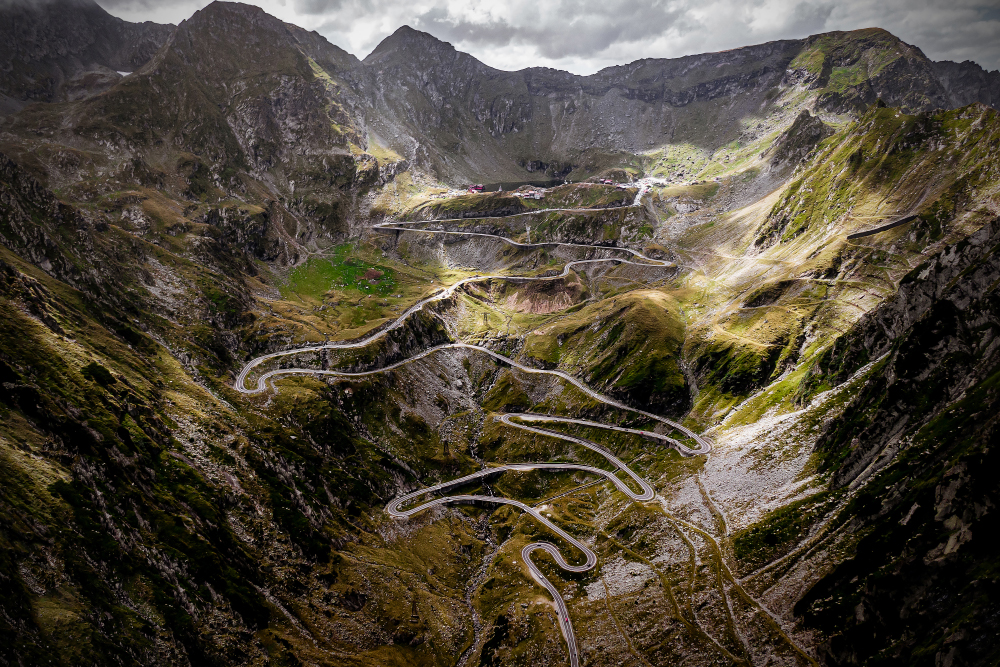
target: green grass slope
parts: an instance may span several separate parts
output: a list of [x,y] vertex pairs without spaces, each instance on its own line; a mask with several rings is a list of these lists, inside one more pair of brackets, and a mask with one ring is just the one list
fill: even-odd
[[651,290],[638,290],[585,306],[529,333],[524,340],[523,356],[548,368],[558,367],[584,379],[588,384],[650,411],[675,415],[684,413],[690,401],[689,390],[677,359],[685,331],[675,301],[665,293]]

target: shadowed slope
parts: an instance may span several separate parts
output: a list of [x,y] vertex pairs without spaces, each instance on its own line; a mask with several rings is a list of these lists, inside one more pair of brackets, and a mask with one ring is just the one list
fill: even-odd
[[174,26],[151,23],[130,23],[112,16],[91,0],[49,0],[45,2],[30,2],[26,0],[11,0],[0,5],[0,115],[17,110],[27,103],[75,99],[107,89],[121,78],[117,71],[132,72],[146,63],[166,40]]

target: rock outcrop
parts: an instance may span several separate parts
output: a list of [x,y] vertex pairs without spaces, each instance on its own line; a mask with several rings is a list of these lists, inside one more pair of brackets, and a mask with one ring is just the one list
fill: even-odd
[[996,108],[1000,108],[1000,70],[989,71],[970,61],[965,61],[958,63],[951,61],[941,61],[933,63],[934,72],[945,88],[949,97],[949,105],[956,107],[964,106],[976,102]]
[[151,23],[130,23],[112,16],[91,0],[45,0],[39,2],[13,0],[0,5],[0,116],[15,111],[27,103],[71,100],[108,89],[122,78],[121,72],[131,73],[149,61],[171,33],[173,26]]
[[961,242],[950,246],[908,274],[895,296],[863,318],[843,342],[838,341],[824,362],[829,372],[840,378],[872,360],[876,364],[840,419],[831,422],[816,445],[831,472],[833,486],[860,489],[842,516],[850,531],[862,536],[855,553],[807,592],[795,608],[812,627],[837,628],[820,650],[824,663],[831,665],[868,664],[877,659],[916,665],[974,665],[994,662],[995,642],[979,640],[1000,628],[997,583],[983,568],[992,558],[992,538],[1000,528],[998,488],[981,473],[999,466],[1000,400],[994,386],[1000,370],[1000,313],[996,280],[1000,273],[1000,220],[994,220]]
[[918,49],[879,29],[826,33],[801,40],[784,40],[726,51],[671,59],[645,59],[582,76],[545,68],[530,68],[514,72],[498,71],[426,33],[404,26],[387,38],[357,67],[344,75],[365,103],[367,125],[391,148],[447,179],[475,178],[497,180],[524,179],[525,165],[542,165],[552,175],[567,165],[597,167],[614,164],[618,157],[673,143],[687,143],[711,150],[737,139],[747,141],[749,131],[738,122],[744,114],[768,115],[776,112],[781,92],[798,86],[813,92],[817,111],[857,114],[879,100],[910,113],[962,106],[973,100],[995,105],[995,97],[977,91],[982,85],[975,77],[939,79],[940,69]]

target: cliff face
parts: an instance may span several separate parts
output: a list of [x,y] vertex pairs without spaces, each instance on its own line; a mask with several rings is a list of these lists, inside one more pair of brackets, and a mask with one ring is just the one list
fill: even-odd
[[393,149],[449,178],[481,173],[483,178],[512,178],[515,174],[538,173],[559,177],[580,166],[594,171],[630,155],[673,142],[717,146],[740,132],[738,119],[748,110],[759,108],[768,92],[782,81],[786,67],[801,47],[799,42],[780,42],[726,52],[671,60],[644,60],[584,77],[555,70],[535,68],[510,73],[493,69],[425,33],[404,27],[380,44],[349,77],[360,95],[370,102],[369,125]]
[[[96,97],[31,107],[8,119],[2,130],[4,150],[48,186],[66,188],[69,199],[97,200],[127,181],[169,193],[181,211],[192,202],[234,195],[270,212],[270,217],[299,232],[278,232],[286,249],[277,255],[292,262],[302,251],[298,244],[312,242],[316,236],[346,234],[356,193],[390,178],[392,171],[371,156],[354,157],[366,144],[346,96],[320,63],[335,70],[355,66],[357,60],[313,34],[283,23],[252,6],[216,2],[180,24],[147,65]],[[205,211],[191,211],[192,221]]]
[[949,97],[949,103],[954,106],[962,106],[976,102],[997,108],[1000,103],[1000,71],[987,71],[975,63],[968,61],[957,63],[950,61],[933,62],[934,72],[948,93]]
[[822,364],[832,372],[848,374],[870,360],[878,360],[860,392],[852,398],[842,418],[832,423],[816,445],[833,474],[833,485],[860,488],[842,516],[848,530],[863,536],[853,557],[840,564],[804,596],[795,608],[812,627],[837,628],[820,652],[827,665],[846,665],[897,662],[915,665],[992,665],[998,658],[996,642],[983,640],[1000,629],[997,581],[990,572],[994,537],[1000,529],[1000,493],[984,472],[1000,466],[1000,398],[995,387],[1000,374],[1000,314],[997,277],[1000,273],[1000,220],[994,220],[960,243],[950,246],[913,271],[901,284],[898,294],[864,318],[844,341],[838,341]]
[[[676,59],[645,59],[585,76],[536,67],[512,73],[493,69],[432,36],[404,26],[381,43],[363,62],[317,35],[282,23],[251,7],[217,1],[185,22],[158,63],[160,73],[179,57],[186,67],[158,89],[143,92],[158,101],[165,86],[190,87],[195,79],[211,84],[224,98],[211,103],[241,106],[232,126],[254,168],[267,169],[285,143],[366,147],[369,132],[376,143],[449,182],[560,178],[574,171],[583,177],[607,168],[635,164],[639,154],[655,152],[671,145],[689,145],[709,154],[732,142],[751,143],[786,128],[804,107],[825,113],[856,114],[879,100],[908,112],[963,106],[973,101],[996,104],[996,76],[966,64],[932,63],[917,49],[878,29],[831,33]],[[169,37],[173,26],[127,23],[107,14],[90,0],[54,0],[50,3],[5,5],[5,47],[0,47],[0,89],[8,113],[31,101],[79,100],[110,88],[122,80],[115,70],[133,71],[146,64]],[[267,63],[273,75],[296,74],[265,92],[269,102],[262,106],[259,84],[237,96],[224,82],[255,75],[253,63]],[[278,100],[313,106],[311,122],[292,109],[274,107]],[[328,114],[335,137],[320,130],[315,118]],[[312,134],[300,138],[290,127],[312,127]]]
[[0,108],[0,115],[14,111],[26,103],[58,101],[95,93],[109,88],[121,78],[117,71],[132,72],[146,63],[166,40],[174,26],[147,22],[136,25],[112,16],[91,0],[50,0],[40,3],[15,0],[0,6]]
[[[993,373],[999,360],[996,356],[997,317],[993,310],[993,295],[1000,266],[995,251],[1000,240],[1000,220],[989,223],[962,242],[949,247],[913,271],[900,283],[897,295],[864,317],[844,340],[838,340],[820,363],[826,370],[836,369],[836,377],[848,376],[867,362],[884,358],[872,390],[853,402],[859,415],[877,410],[881,419],[864,420],[867,431],[848,419],[820,439],[818,446],[823,452],[851,445],[836,452],[840,460],[834,479],[835,486],[845,486],[878,470],[878,458],[889,460],[894,456],[904,431],[918,431],[921,421],[935,416]],[[911,400],[920,396],[920,409]],[[879,396],[874,404],[867,400]]]
[[[503,180],[517,174],[542,172],[557,178],[578,167],[587,172],[628,162],[628,157],[673,144],[692,144],[710,153],[734,140],[745,144],[790,124],[796,115],[784,113],[788,106],[802,105],[783,98],[784,93],[796,90],[807,93],[808,107],[826,113],[857,114],[879,100],[910,113],[962,106],[974,100],[989,103],[974,75],[948,76],[947,86],[938,77],[946,68],[939,68],[918,49],[879,29],[827,33],[802,40],[786,40],[721,52],[671,59],[645,59],[583,77],[540,67],[514,72],[497,71],[427,34],[405,27],[386,39],[348,77],[355,91],[371,106],[365,116],[370,127],[391,148],[448,179],[473,178]],[[748,128],[741,121],[751,115],[759,121]]]
[[[151,85],[192,88],[196,85],[206,90],[208,103],[219,109],[253,175],[258,177],[268,170],[281,165],[287,170],[325,158],[333,162],[347,154],[349,142],[362,143],[349,116],[337,103],[334,90],[320,75],[322,71],[297,46],[295,36],[288,26],[255,7],[238,4],[215,2],[181,24],[162,53],[150,63]],[[179,114],[181,109],[169,105],[167,110]],[[333,53],[323,53],[329,61]]]

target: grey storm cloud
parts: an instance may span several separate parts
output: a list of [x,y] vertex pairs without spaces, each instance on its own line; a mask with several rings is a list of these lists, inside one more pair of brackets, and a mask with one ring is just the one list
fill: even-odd
[[[799,38],[824,31],[879,27],[920,48],[934,60],[973,60],[988,69],[1000,69],[1000,0],[680,0],[506,0],[502,3],[479,0],[250,0],[281,19],[321,33],[334,43],[362,58],[399,26],[406,24],[450,42],[491,66],[506,69],[543,65],[583,73],[648,57],[672,57],[733,48],[779,39]],[[209,0],[97,0],[110,12],[131,21],[148,20],[177,23],[207,4]]]
[[813,4],[805,2],[798,2],[790,13],[790,20],[786,28],[791,34],[801,35],[814,34],[822,30],[827,23],[834,9],[834,4]]
[[[131,12],[154,8],[164,4],[158,0],[102,0],[99,4],[111,13],[122,10]],[[192,6],[193,3],[173,2],[177,7]]]
[[568,2],[554,3],[561,21],[549,23],[530,22],[525,25],[511,25],[505,18],[495,19],[482,23],[452,16],[446,8],[436,7],[417,17],[413,26],[446,40],[462,44],[481,44],[493,46],[533,47],[543,58],[555,60],[569,56],[580,56],[602,52],[615,43],[636,43],[660,34],[671,28],[684,29],[687,19],[683,13],[670,8],[666,2],[653,1],[649,3],[599,0],[592,0],[585,2]]
[[293,7],[301,14],[312,16],[321,16],[333,12],[337,12],[342,8],[344,4],[343,0],[296,0]]

